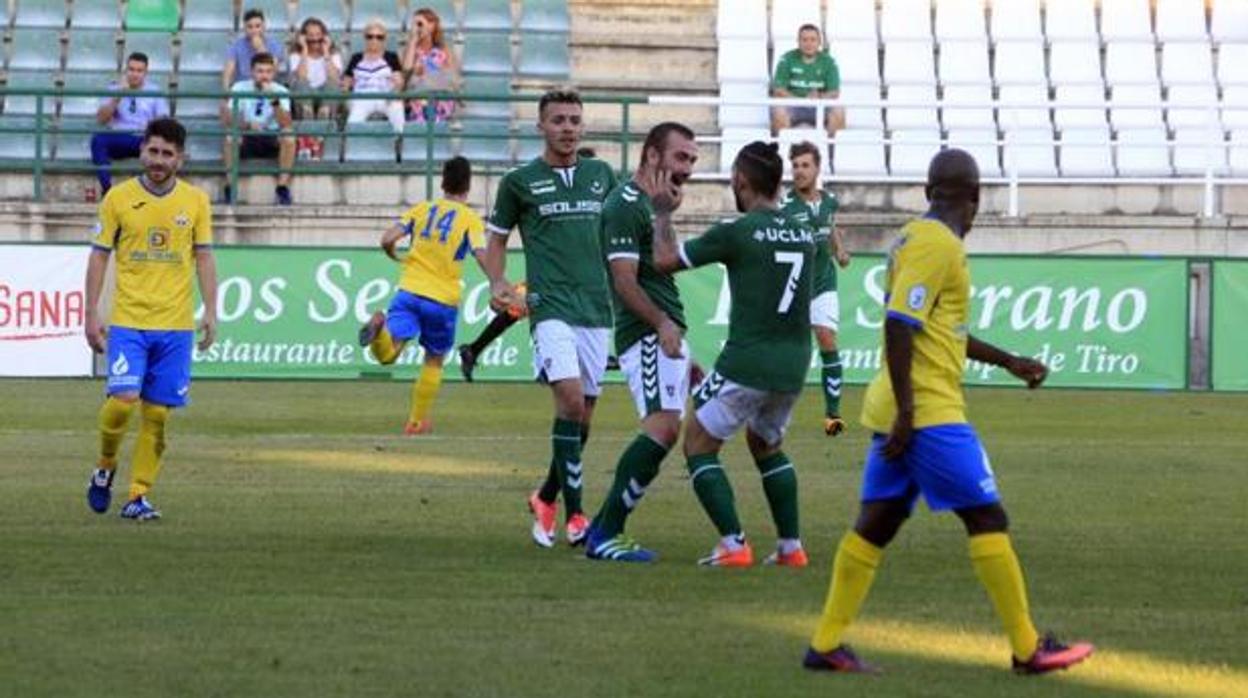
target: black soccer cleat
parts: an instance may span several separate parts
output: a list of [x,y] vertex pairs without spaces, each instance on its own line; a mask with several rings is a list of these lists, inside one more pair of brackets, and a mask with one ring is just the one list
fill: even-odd
[[458,346],[457,351],[460,361],[460,367],[462,375],[466,382],[473,382],[473,375],[477,358],[476,354],[468,343]]

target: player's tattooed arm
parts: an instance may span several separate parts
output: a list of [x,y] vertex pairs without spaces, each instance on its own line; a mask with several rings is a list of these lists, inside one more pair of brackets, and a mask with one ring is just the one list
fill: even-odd
[[899,457],[905,452],[912,437],[913,431],[914,409],[911,370],[913,355],[913,338],[914,328],[904,321],[889,316],[885,321],[885,351],[888,372],[897,409],[897,414],[891,431],[883,448],[883,455],[890,459]]
[[681,187],[673,182],[670,172],[659,170],[640,182],[651,199],[655,212],[653,258],[654,265],[660,272],[671,273],[683,269],[672,223],[672,214],[680,205],[683,194]]
[[1034,389],[1040,386],[1048,376],[1048,368],[1042,362],[1028,357],[1019,356],[1008,352],[972,336],[968,336],[967,356],[974,360],[1004,368],[1013,375],[1026,383],[1028,389]]

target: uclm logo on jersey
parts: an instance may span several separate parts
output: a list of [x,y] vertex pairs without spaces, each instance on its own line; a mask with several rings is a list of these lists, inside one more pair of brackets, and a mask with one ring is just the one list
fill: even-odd
[[0,280],[0,340],[32,340],[70,336],[80,333],[84,324],[85,306],[83,291],[39,288],[25,288]]

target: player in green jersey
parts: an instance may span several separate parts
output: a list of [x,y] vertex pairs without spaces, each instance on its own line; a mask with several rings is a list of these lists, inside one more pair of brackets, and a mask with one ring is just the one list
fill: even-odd
[[827,436],[835,436],[844,430],[846,424],[840,415],[840,402],[843,373],[837,345],[837,334],[839,322],[839,296],[837,290],[837,274],[833,259],[843,268],[849,265],[850,257],[843,244],[841,231],[835,228],[835,215],[839,207],[836,197],[818,186],[821,161],[820,149],[807,140],[791,145],[789,153],[793,179],[793,189],[782,203],[781,210],[813,229],[816,245],[810,323],[819,349],[821,362],[821,381],[825,403],[824,431]]
[[670,217],[682,194],[665,172],[663,186],[655,188],[654,260],[657,271],[670,272],[720,262],[726,267],[732,301],[728,338],[713,370],[694,391],[695,416],[687,422],[684,449],[694,490],[722,538],[702,564],[737,567],[753,565],[753,555],[737,517],[731,486],[719,461],[719,449],[744,425],[747,430],[747,443],[760,473],[779,539],[777,551],[766,559],[770,563],[799,567],[808,564],[799,536],[796,471],[781,448],[783,436],[804,382],[810,355],[809,324],[811,277],[816,245],[811,230],[779,211],[775,205],[784,168],[776,146],[756,141],[744,147],[733,162],[732,186],[740,218],[713,226],[704,234],[677,247]]
[[589,525],[581,506],[583,471],[581,455],[606,363],[612,315],[599,223],[603,200],[616,185],[615,173],[601,159],[579,157],[577,150],[584,126],[580,96],[571,91],[551,91],[540,99],[538,127],[546,140],[543,155],[505,174],[498,185],[494,208],[486,225],[490,234],[484,266],[491,282],[492,304],[498,311],[516,304],[515,289],[505,276],[507,238],[514,227],[520,230],[526,262],[527,304],[533,341],[535,370],[538,379],[550,386],[556,403],[552,436],[552,458],[545,483],[528,498],[535,518],[531,533],[541,547],[554,546],[557,496],[562,492],[565,506],[567,541],[574,546],[583,542]]
[[659,470],[661,462],[678,439],[691,379],[692,360],[684,335],[687,327],[683,308],[673,276],[653,268],[653,212],[647,188],[660,170],[669,173],[672,184],[679,188],[691,175],[699,153],[692,130],[681,124],[664,121],[651,129],[643,145],[642,160],[633,178],[612,191],[603,206],[601,225],[614,292],[615,316],[615,350],[641,420],[641,431],[620,457],[611,489],[591,526],[585,552],[591,559],[642,562],[652,561],[656,555],[623,535],[626,518],[640,501]]

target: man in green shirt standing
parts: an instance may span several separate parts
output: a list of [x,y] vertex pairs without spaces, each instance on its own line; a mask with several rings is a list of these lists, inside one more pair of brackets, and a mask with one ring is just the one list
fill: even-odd
[[[836,61],[823,47],[820,29],[812,24],[805,24],[798,31],[798,48],[786,52],[777,64],[773,78],[771,93],[773,97],[784,97],[837,99],[840,94],[840,76]],[[804,125],[816,126],[816,107],[798,106],[772,108],[772,131]],[[830,135],[845,126],[845,113],[843,107],[833,107],[825,110],[825,125]]]
[[491,306],[499,312],[517,303],[516,289],[505,278],[507,236],[515,226],[520,230],[526,262],[527,302],[533,341],[536,378],[550,386],[555,399],[555,416],[552,432],[552,458],[545,483],[528,498],[535,519],[531,536],[540,547],[553,547],[555,538],[556,500],[562,490],[566,512],[566,539],[571,546],[583,543],[589,526],[581,505],[583,473],[581,454],[607,361],[612,312],[599,224],[603,201],[616,184],[615,174],[603,160],[579,157],[577,151],[584,128],[582,100],[574,91],[548,91],[540,100],[538,127],[546,140],[543,155],[505,174],[498,185],[494,208],[486,224],[490,234],[484,267],[491,283]]
[[748,567],[755,561],[737,517],[732,489],[718,458],[722,444],[746,426],[747,443],[761,476],[779,539],[777,551],[764,562],[803,568],[808,561],[799,537],[796,472],[780,445],[802,387],[810,358],[809,312],[815,244],[812,231],[776,208],[784,167],[775,145],[756,141],[741,149],[733,164],[732,187],[740,218],[711,227],[705,234],[676,246],[670,215],[680,200],[680,188],[669,183],[651,194],[655,211],[654,260],[656,270],[665,273],[717,263],[725,265],[732,301],[727,340],[713,370],[694,391],[695,418],[688,420],[683,447],[695,493],[722,537],[709,556],[699,562],[705,566]]

